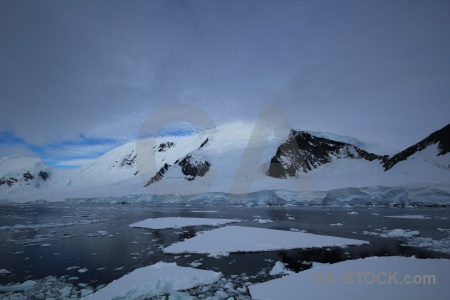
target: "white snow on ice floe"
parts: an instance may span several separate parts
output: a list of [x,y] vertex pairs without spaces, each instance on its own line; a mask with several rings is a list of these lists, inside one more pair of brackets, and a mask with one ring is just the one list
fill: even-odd
[[429,219],[431,218],[421,215],[395,215],[393,216],[384,216],[382,217],[389,218],[395,218],[412,219]]
[[284,275],[293,274],[295,273],[287,269],[281,261],[277,261],[274,266],[270,272],[268,273],[273,276],[278,275]]
[[211,253],[234,252],[253,252],[292,249],[337,246],[350,245],[357,245],[368,244],[367,241],[358,240],[329,236],[318,235],[306,233],[278,230],[236,226],[229,226],[199,233],[194,237],[174,244],[162,250],[167,253]]
[[13,292],[22,291],[26,289],[30,288],[36,285],[36,281],[30,280],[28,280],[24,282],[25,283],[10,285],[4,286],[0,286],[0,292]]
[[414,231],[399,229],[395,229],[393,230],[392,230],[380,235],[380,236],[385,237],[395,237],[406,238],[419,235],[419,231]]
[[189,289],[197,286],[211,284],[217,281],[221,278],[222,274],[218,272],[197,269],[186,267],[180,267],[173,263],[159,262],[153,265],[137,269],[126,275],[116,280],[97,292],[82,299],[144,299],[176,291]]
[[241,222],[241,220],[235,219],[225,219],[203,218],[195,218],[173,217],[168,217],[164,218],[160,218],[148,219],[135,223],[128,225],[131,227],[145,228],[154,229],[162,229],[177,228],[191,226],[217,226],[230,223]]
[[[249,290],[253,299],[277,300],[302,299],[331,299],[335,300],[344,299],[363,299],[367,300],[376,299],[448,299],[450,280],[449,272],[450,268],[450,260],[440,259],[420,259],[401,257],[373,257],[365,259],[352,260],[329,265],[322,265],[318,268],[314,268],[281,278],[249,286]],[[420,280],[421,284],[417,284]]]

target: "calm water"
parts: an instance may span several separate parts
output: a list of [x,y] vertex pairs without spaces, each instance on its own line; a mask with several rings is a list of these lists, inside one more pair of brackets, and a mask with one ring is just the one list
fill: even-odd
[[[226,276],[246,274],[251,277],[247,281],[263,281],[267,270],[271,269],[276,261],[287,263],[289,268],[297,271],[309,268],[312,261],[333,263],[345,260],[373,256],[397,255],[410,256],[414,255],[421,258],[450,258],[450,255],[414,247],[402,246],[403,240],[362,234],[363,230],[373,232],[379,229],[391,230],[396,228],[418,230],[421,236],[442,239],[449,235],[436,228],[450,228],[450,208],[420,208],[416,209],[394,208],[337,208],[331,207],[273,208],[211,207],[177,207],[171,206],[157,207],[145,205],[73,205],[57,204],[52,205],[0,205],[0,269],[11,270],[11,275],[0,276],[0,285],[32,279],[40,279],[50,275],[78,277],[75,281],[83,282],[95,287],[121,277],[136,268],[153,264],[159,261],[174,262],[181,266],[187,266],[200,259],[202,263],[198,268],[221,271]],[[175,242],[194,236],[197,231],[212,229],[208,227],[191,227],[178,229],[153,230],[128,227],[129,224],[148,218],[167,217],[171,216],[221,218],[237,218],[245,221],[237,225],[287,230],[294,228],[312,233],[365,240],[370,241],[369,245],[350,247],[258,253],[238,253],[220,259],[210,258],[205,255],[165,255],[161,249]],[[382,218],[382,215],[416,214],[429,216],[428,220]],[[273,223],[258,224],[254,218],[271,219]],[[73,266],[89,269],[82,274]],[[342,227],[329,225],[343,222]],[[218,212],[193,212],[213,210]],[[359,214],[347,214],[354,211]]]

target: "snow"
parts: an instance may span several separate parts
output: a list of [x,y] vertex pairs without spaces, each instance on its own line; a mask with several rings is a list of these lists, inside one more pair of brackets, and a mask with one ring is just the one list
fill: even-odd
[[[301,299],[359,299],[448,299],[448,294],[450,283],[450,260],[440,259],[421,259],[401,257],[374,257],[363,259],[346,261],[329,265],[323,265],[278,279],[248,286],[253,300]],[[414,284],[413,280],[421,280],[422,284]],[[434,278],[436,284],[432,284]],[[430,284],[424,284],[430,280]],[[424,277],[429,275],[434,277]]]
[[[10,158],[0,158],[0,178],[11,176],[19,178],[21,182],[9,187],[5,184],[0,186],[0,200],[18,202],[37,201],[62,201],[66,199],[89,202],[101,201],[108,202],[144,201],[175,202],[184,196],[192,196],[196,201],[200,201],[196,195],[207,195],[205,201],[211,200],[220,201],[217,192],[227,196],[225,200],[232,202],[232,195],[246,195],[265,190],[276,191],[275,199],[261,199],[260,203],[265,204],[281,198],[286,204],[293,203],[302,205],[315,204],[339,205],[344,204],[379,204],[384,205],[393,204],[450,205],[450,154],[438,156],[437,145],[432,145],[396,165],[386,173],[378,160],[370,162],[362,159],[336,159],[294,179],[283,179],[271,178],[265,175],[270,161],[284,137],[254,132],[253,124],[237,122],[220,126],[215,133],[201,134],[180,137],[168,136],[157,139],[157,143],[170,141],[176,144],[162,153],[153,148],[148,151],[151,159],[155,160],[155,170],[145,170],[139,167],[138,160],[145,159],[145,155],[138,155],[134,165],[121,164],[123,159],[137,154],[140,143],[146,144],[146,140],[126,144],[111,150],[88,165],[78,169],[68,170],[61,170],[48,167],[39,159],[22,157]],[[188,181],[175,161],[183,157],[189,153],[198,160],[206,160],[211,164],[211,168],[204,176]],[[40,188],[23,180],[23,174],[28,170],[32,173],[41,170],[49,171],[52,175],[49,180],[40,182]],[[147,187],[143,187],[165,162],[171,166],[161,181]],[[335,139],[354,143],[361,147],[367,144],[351,138],[334,136]],[[207,137],[209,142],[203,147],[198,149]],[[162,197],[170,194],[174,197]],[[351,185],[354,189],[348,190]],[[182,199],[188,201],[189,197]]]
[[128,225],[131,227],[143,228],[156,229],[162,229],[177,228],[191,226],[217,226],[225,224],[232,223],[240,222],[242,220],[232,219],[225,219],[203,218],[197,218],[175,217],[166,217],[164,218],[160,218],[148,219],[135,223]]
[[353,137],[341,135],[333,133],[325,132],[305,131],[314,136],[328,139],[345,143],[352,144],[368,152],[375,153],[381,155],[391,155],[399,152],[399,149],[390,147],[379,143],[370,142],[363,139],[358,139]]
[[429,219],[431,218],[421,215],[394,215],[392,216],[384,216],[382,217],[389,218],[394,218],[411,219]]
[[293,274],[294,272],[287,270],[284,265],[281,261],[277,261],[274,266],[269,273],[269,275],[275,276],[276,275],[282,275]]
[[221,278],[222,274],[217,272],[202,270],[186,267],[180,267],[173,263],[159,262],[153,265],[137,269],[126,275],[112,282],[102,289],[93,294],[82,299],[144,299],[176,291],[189,289],[197,286],[210,284],[217,281]]
[[275,222],[273,220],[269,219],[262,219],[258,218],[253,221],[260,223],[261,224],[267,223],[270,223]]
[[233,252],[249,252],[270,251],[290,249],[300,249],[350,245],[360,245],[367,244],[367,241],[358,240],[329,236],[325,236],[299,232],[236,226],[228,226],[217,229],[198,233],[196,236],[169,246],[163,249],[164,252],[173,254],[188,253],[210,253]]
[[0,269],[0,275],[11,274],[11,272],[5,269]]
[[23,291],[36,285],[36,281],[30,280],[28,280],[24,282],[25,283],[10,285],[4,286],[0,286],[0,292],[8,292]]

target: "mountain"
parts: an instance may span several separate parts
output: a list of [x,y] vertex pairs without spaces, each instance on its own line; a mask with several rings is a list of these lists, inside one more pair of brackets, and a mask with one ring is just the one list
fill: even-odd
[[398,163],[422,154],[424,159],[428,159],[437,166],[446,169],[450,169],[450,161],[448,153],[450,153],[450,123],[448,125],[437,131],[431,134],[427,137],[419,142],[396,154],[393,156],[383,160],[383,165],[386,171],[392,168]]
[[448,184],[450,180],[450,124],[435,132],[416,144],[391,156],[384,152],[380,153],[373,151],[380,148],[354,138],[324,133],[292,130],[284,136],[264,135],[255,135],[253,127],[243,123],[232,123],[218,128],[216,132],[200,133],[188,136],[166,136],[151,141],[141,140],[123,145],[108,152],[88,165],[78,169],[64,170],[48,167],[41,159],[21,157],[0,158],[0,199],[62,199],[70,197],[94,197],[148,194],[197,194],[211,192],[242,194],[264,190],[327,191],[351,187],[400,186],[415,184]]
[[343,158],[362,159],[369,161],[382,160],[383,156],[368,152],[352,144],[336,141],[321,137],[315,136],[307,132],[292,130],[287,140],[279,146],[275,155],[271,160],[267,175],[271,177],[280,178],[297,177],[297,172],[302,172],[306,173],[322,165],[330,163],[335,159]]

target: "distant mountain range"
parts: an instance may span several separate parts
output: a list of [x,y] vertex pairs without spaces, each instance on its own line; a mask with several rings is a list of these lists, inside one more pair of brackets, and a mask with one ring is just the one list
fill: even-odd
[[[112,150],[85,167],[69,170],[56,169],[48,166],[40,159],[27,157],[0,157],[0,199],[41,199],[75,196],[87,197],[153,193],[157,194],[215,192],[245,193],[268,189],[279,190],[327,190],[339,188],[371,186],[394,186],[423,183],[450,184],[450,124],[404,150],[392,155],[373,152],[378,148],[354,138],[314,132],[292,130],[284,138],[263,136],[249,144],[252,129],[237,123],[220,127],[216,133],[190,136],[160,138],[152,148],[137,147],[135,143],[129,143]],[[147,168],[145,162],[139,162],[141,152],[155,160],[154,169]]]

